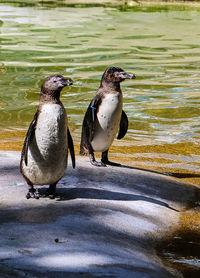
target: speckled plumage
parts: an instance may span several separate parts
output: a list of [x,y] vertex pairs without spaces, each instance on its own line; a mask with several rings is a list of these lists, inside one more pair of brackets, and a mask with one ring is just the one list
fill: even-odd
[[103,152],[107,150],[108,150],[114,139],[118,130],[121,116],[122,112],[122,94],[119,92],[114,92],[109,94],[105,94],[99,107],[97,115],[97,119],[95,122],[95,128],[94,136],[91,142],[92,149],[96,152]]
[[58,104],[46,104],[42,105],[41,110],[39,114],[37,119],[37,123],[35,129],[35,135],[33,139],[29,142],[27,159],[28,163],[26,164],[24,159],[22,157],[22,162],[21,167],[23,174],[31,183],[36,184],[42,185],[54,183],[54,182],[59,180],[64,174],[65,170],[67,167],[68,140],[67,139],[67,118],[65,110],[62,104],[60,103]]

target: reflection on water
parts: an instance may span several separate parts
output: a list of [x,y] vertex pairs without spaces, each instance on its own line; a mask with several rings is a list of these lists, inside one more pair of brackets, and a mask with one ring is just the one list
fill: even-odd
[[124,157],[134,165],[149,168],[164,168],[169,171],[191,172],[198,173],[200,160],[199,142],[200,138],[200,98],[199,94],[200,76],[200,32],[198,26],[200,26],[200,9],[185,9],[181,6],[162,6],[153,7],[149,6],[138,6],[126,9],[98,7],[77,8],[69,7],[56,7],[49,9],[45,7],[18,7],[4,4],[0,4],[0,81],[1,85],[0,104],[0,147],[5,148],[4,142],[9,148],[20,149],[25,131],[32,118],[37,106],[40,86],[42,81],[46,76],[57,73],[70,77],[74,80],[74,86],[63,91],[62,100],[67,110],[74,140],[77,144],[80,140],[80,133],[83,116],[89,102],[99,85],[101,75],[106,68],[111,65],[117,65],[128,71],[136,74],[137,79],[124,82],[122,86],[124,97],[124,108],[129,118],[129,131],[124,140],[115,142],[112,151],[114,157],[123,152]]

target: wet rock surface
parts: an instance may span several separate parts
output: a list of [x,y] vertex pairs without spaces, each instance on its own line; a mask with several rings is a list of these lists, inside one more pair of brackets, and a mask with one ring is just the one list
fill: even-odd
[[[33,199],[26,200],[27,186],[19,171],[20,152],[5,152],[1,151],[0,156],[0,192],[1,196],[0,207],[0,277],[137,277],[168,277],[182,277],[180,273],[167,266],[163,265],[155,250],[155,246],[165,240],[166,236],[175,231],[179,223],[179,217],[182,210],[198,199],[198,188],[190,184],[184,184],[175,179],[156,173],[141,170],[130,167],[114,167],[98,168],[90,165],[88,157],[77,157],[77,168],[73,170],[70,163],[65,175],[56,187],[59,198],[52,200],[47,198]],[[41,193],[48,187],[39,187]]]

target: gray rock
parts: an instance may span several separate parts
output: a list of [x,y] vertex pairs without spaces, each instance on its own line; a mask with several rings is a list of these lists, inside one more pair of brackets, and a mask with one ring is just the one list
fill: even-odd
[[[198,188],[190,184],[182,183],[178,180],[154,172],[125,167],[121,168],[114,167],[98,168],[91,165],[87,157],[77,157],[77,167],[74,171],[70,165],[63,179],[58,183],[57,192],[61,197],[55,200],[43,199],[26,199],[27,186],[19,171],[20,152],[6,152],[0,151],[0,157],[0,277],[69,277],[111,277],[158,278],[183,277],[179,273],[163,265],[155,250],[155,245],[160,242],[177,228],[180,212],[192,202],[196,201]],[[45,187],[40,187],[41,192]]]

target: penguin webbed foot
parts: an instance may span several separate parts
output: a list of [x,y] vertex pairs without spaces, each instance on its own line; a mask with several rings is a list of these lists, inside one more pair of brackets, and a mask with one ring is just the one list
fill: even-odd
[[49,190],[48,188],[43,196],[44,198],[47,197],[50,199],[56,199],[54,198],[59,197],[59,195],[55,192],[56,193],[49,192]]
[[57,182],[54,184],[50,184],[48,189],[46,191],[44,195],[42,196],[45,197],[49,197],[49,199],[55,199],[56,197],[60,197],[59,196],[56,192],[56,186]]
[[119,167],[122,165],[119,163],[112,162],[108,160],[108,150],[104,152],[102,152],[102,157],[101,162],[106,165],[115,166]]
[[97,162],[95,159],[94,154],[90,154],[89,156],[91,164],[94,166],[101,167],[106,167],[106,163],[105,165],[101,160],[101,162]]
[[101,162],[97,162],[95,159],[94,161],[90,161],[92,165],[99,167],[106,167],[106,163],[105,165],[101,160]]
[[101,160],[102,163],[106,165],[115,166],[121,167],[120,166],[122,165],[119,163],[112,162],[108,160]]
[[28,199],[32,198],[35,199],[39,199],[40,198],[40,194],[39,193],[36,189],[32,187],[32,188],[29,189],[26,195],[27,200]]

